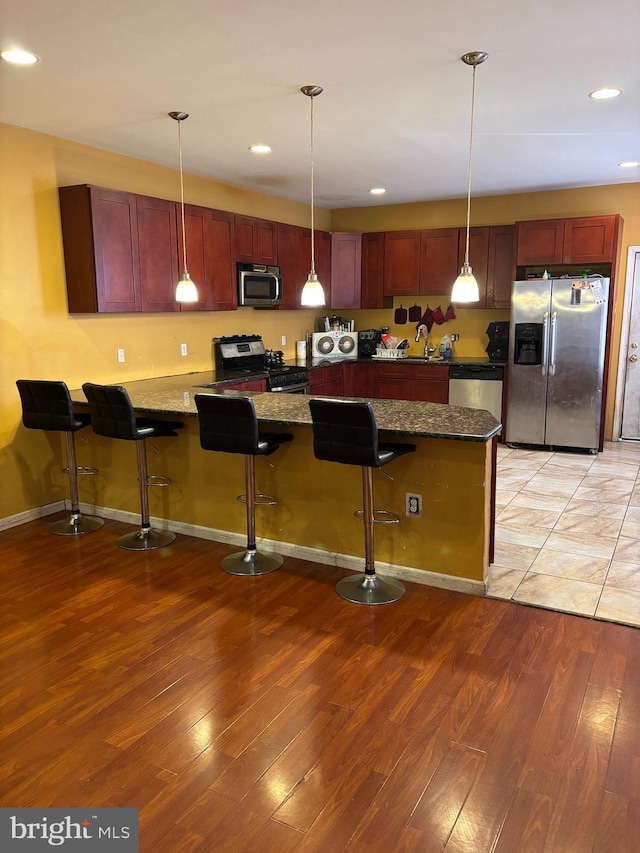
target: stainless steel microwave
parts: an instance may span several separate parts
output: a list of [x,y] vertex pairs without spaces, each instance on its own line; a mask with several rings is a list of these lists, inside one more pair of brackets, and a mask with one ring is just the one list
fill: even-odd
[[282,303],[282,279],[279,266],[242,263],[237,262],[238,282],[238,305],[243,306],[260,306],[265,307],[278,305]]

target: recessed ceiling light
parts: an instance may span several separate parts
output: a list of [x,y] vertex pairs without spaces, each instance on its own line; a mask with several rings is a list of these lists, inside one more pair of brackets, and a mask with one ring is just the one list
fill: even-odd
[[619,168],[631,168],[640,166],[640,161],[626,161],[618,164]]
[[373,187],[375,188],[370,189],[370,193],[374,195],[381,195],[385,193],[386,192],[386,188],[377,187]]
[[39,61],[39,57],[31,52],[15,48],[17,49],[9,49],[0,51],[0,57],[9,63],[21,65],[28,65],[36,63]]
[[593,91],[588,95],[592,99],[609,99],[614,98],[622,94],[622,90],[618,88],[610,87],[605,87]]
[[253,153],[262,154],[271,152],[273,149],[271,146],[263,144],[250,145],[250,149]]

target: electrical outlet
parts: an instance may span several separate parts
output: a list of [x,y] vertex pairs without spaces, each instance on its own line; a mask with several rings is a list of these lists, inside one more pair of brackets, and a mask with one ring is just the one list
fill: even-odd
[[450,335],[452,342],[456,342],[459,340],[460,336],[458,333],[454,333]]
[[125,361],[125,351],[122,347],[117,350],[117,359],[118,363],[124,363]]
[[287,341],[286,337],[287,336],[283,335],[281,337],[281,345],[284,346],[286,345]]
[[410,493],[406,493],[406,515],[411,517],[422,518],[422,496],[420,495]]
[[187,344],[186,343],[182,343],[181,346],[181,355],[183,356],[187,356],[188,352]]

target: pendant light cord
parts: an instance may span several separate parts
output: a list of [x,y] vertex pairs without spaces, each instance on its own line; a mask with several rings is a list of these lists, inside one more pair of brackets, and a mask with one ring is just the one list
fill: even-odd
[[472,165],[473,136],[474,122],[475,100],[475,85],[476,69],[477,67],[474,63],[473,67],[472,86],[471,115],[469,141],[468,178],[467,209],[467,224],[466,235],[465,258],[465,265],[469,265],[469,246],[470,214],[471,185]]
[[181,120],[177,120],[178,128],[179,156],[180,183],[181,191],[181,215],[182,233],[183,255],[183,265],[184,273],[187,273],[187,263],[186,240],[185,217],[184,194],[183,167],[181,133]]
[[310,137],[311,167],[311,226],[311,273],[315,275],[315,257],[314,234],[314,96],[310,96],[311,106]]

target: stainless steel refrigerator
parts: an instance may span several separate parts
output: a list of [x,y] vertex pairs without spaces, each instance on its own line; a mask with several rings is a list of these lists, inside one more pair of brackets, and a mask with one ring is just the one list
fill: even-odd
[[599,449],[601,420],[609,286],[609,278],[544,279],[513,282],[512,292],[506,430],[506,443],[587,449],[595,453]]

